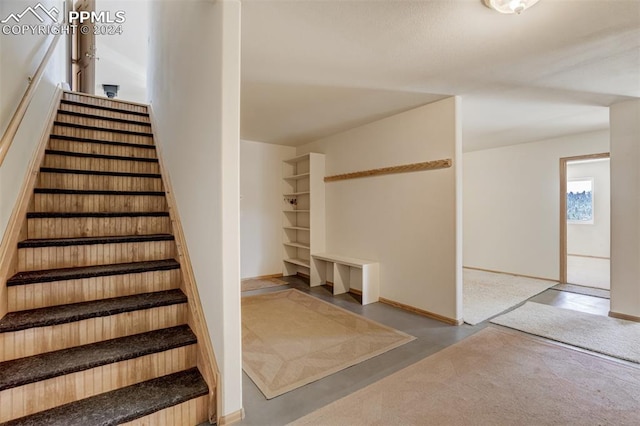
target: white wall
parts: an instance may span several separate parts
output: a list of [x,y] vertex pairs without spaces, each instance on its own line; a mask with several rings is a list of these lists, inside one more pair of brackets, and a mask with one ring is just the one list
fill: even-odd
[[[49,114],[55,92],[56,85],[65,80],[65,50],[66,39],[64,37],[59,40],[56,51],[50,62],[10,149],[0,169],[0,240],[3,237],[8,221],[17,202],[18,195],[25,178],[26,170],[36,148],[47,125],[45,121]],[[0,132],[4,132],[28,85],[28,77],[33,75],[50,44],[52,37],[33,35],[8,35],[0,34],[0,116]],[[0,2],[0,19],[4,19],[11,13],[20,13],[32,3],[23,1],[4,1]],[[48,8],[55,6],[62,12],[62,1],[42,1],[43,5]],[[28,13],[21,22],[33,25],[41,23]]]
[[103,84],[116,84],[120,86],[117,99],[147,103],[147,59],[149,31],[149,0],[96,0],[96,11],[109,11],[113,14],[120,10],[125,12],[126,20],[122,25],[123,34],[96,35],[97,56],[101,59],[96,61],[96,81],[95,95],[104,96]]
[[609,134],[605,131],[577,135],[493,149],[464,153],[463,187],[464,199],[464,253],[463,258],[465,266],[559,280],[559,190],[560,182],[559,159],[563,157],[609,152]]
[[457,239],[460,233],[457,211],[460,206],[456,196],[459,182],[456,177],[460,166],[459,98],[449,98],[310,143],[298,149],[298,154],[317,152],[326,154],[326,175],[331,175],[418,162],[450,158],[454,160],[454,167],[447,169],[373,177],[326,183],[326,247],[328,252],[354,257],[380,261],[381,297],[431,312],[451,319],[460,319],[462,315],[458,292],[461,287],[460,269],[457,265]]
[[592,224],[567,224],[567,254],[574,255],[595,256],[609,258],[610,254],[610,175],[608,158],[595,161],[572,163],[567,164],[567,179],[592,178],[594,182],[593,194],[594,220]]
[[240,212],[241,224],[241,277],[246,278],[277,274],[282,273],[282,160],[294,157],[296,152],[296,148],[242,140],[240,144],[240,182],[241,204]]
[[634,100],[613,105],[610,109],[611,139],[611,312],[633,316],[640,320],[640,100]]
[[222,377],[222,416],[232,414],[242,408],[242,390],[240,308],[239,173],[240,2],[231,0],[222,2],[198,1],[154,1],[151,7],[149,63],[149,92],[158,127],[154,129],[173,185],[179,212],[209,331]]

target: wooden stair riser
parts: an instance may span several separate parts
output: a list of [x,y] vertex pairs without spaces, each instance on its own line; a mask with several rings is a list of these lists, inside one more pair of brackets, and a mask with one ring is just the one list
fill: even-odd
[[29,271],[109,264],[158,260],[175,258],[175,241],[156,241],[125,243],[66,246],[62,247],[51,247],[19,248],[18,253],[18,270],[23,271]]
[[137,419],[133,421],[121,424],[121,426],[143,426],[166,425],[198,425],[208,422],[208,396],[205,395],[188,401],[156,412],[147,416]]
[[38,180],[38,188],[45,188],[67,189],[82,190],[99,190],[122,191],[162,191],[162,179],[156,178],[121,176],[88,175],[69,173],[56,173],[40,172]]
[[96,217],[62,218],[28,218],[28,238],[35,239],[68,238],[110,236],[165,234],[171,233],[171,225],[169,216],[160,217],[110,217],[106,218]]
[[142,113],[147,113],[148,111],[146,106],[111,100],[102,98],[98,98],[75,93],[64,93],[63,99],[72,101],[81,102],[87,105],[101,106]]
[[0,401],[8,401],[0,407],[0,422],[4,422],[102,393],[195,367],[197,355],[196,345],[189,345],[161,352],[147,355],[49,379],[17,387],[0,392]]
[[78,213],[83,212],[87,213],[98,212],[163,212],[167,210],[166,200],[164,196],[140,195],[131,196],[129,195],[90,195],[68,194],[34,194],[34,212],[73,212]]
[[159,174],[159,167],[157,162],[133,161],[97,158],[68,156],[64,155],[47,154],[44,160],[43,167],[80,170],[105,171],[131,173],[148,173]]
[[71,115],[69,114],[59,113],[56,118],[56,121],[60,122],[76,124],[87,126],[98,127],[108,129],[124,130],[129,131],[146,133],[150,133],[151,129],[149,125],[128,123],[110,120],[105,119]]
[[86,142],[72,141],[52,138],[49,142],[49,149],[63,151],[82,153],[93,154],[108,155],[128,157],[156,158],[156,149],[141,148],[128,146],[123,146]]
[[0,333],[0,362],[97,342],[185,324],[187,323],[188,311],[186,303],[172,305],[134,311],[51,326],[39,327],[12,332]]
[[142,116],[137,114],[133,114],[125,112],[106,110],[87,105],[80,105],[61,103],[59,109],[59,110],[85,114],[90,114],[107,118],[122,119],[132,121],[138,121],[141,123],[150,123],[150,120],[148,116]]
[[8,286],[8,312],[13,312],[59,305],[97,300],[180,288],[181,280],[181,273],[179,269],[156,271],[70,280],[12,286]]
[[85,138],[102,140],[106,141],[121,142],[145,145],[153,145],[153,138],[148,136],[125,134],[103,130],[84,129],[60,125],[53,125],[52,135],[56,135],[69,136],[77,138]]

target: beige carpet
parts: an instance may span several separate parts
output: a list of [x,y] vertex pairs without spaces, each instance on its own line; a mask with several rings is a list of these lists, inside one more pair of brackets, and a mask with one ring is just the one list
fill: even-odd
[[568,425],[640,425],[640,369],[567,348],[519,333],[489,327],[468,338],[302,418],[291,424],[298,425]]
[[241,281],[241,292],[243,292],[260,289],[267,288],[289,284],[287,282],[276,278],[270,278],[268,279],[246,279]]
[[272,398],[388,351],[411,341],[414,337],[372,321],[296,290],[288,290],[242,298],[242,323],[243,369],[268,399]]
[[540,293],[556,284],[554,282],[523,277],[507,274],[488,272],[470,269],[464,269],[463,276],[463,316],[466,323],[474,325],[494,316]]
[[596,315],[532,302],[527,302],[526,304],[504,315],[495,318],[491,322],[579,347],[585,349],[634,362],[640,363],[640,323],[622,320],[600,315]]

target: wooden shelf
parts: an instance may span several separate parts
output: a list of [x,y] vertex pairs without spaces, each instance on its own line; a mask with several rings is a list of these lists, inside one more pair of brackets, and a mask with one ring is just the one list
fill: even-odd
[[304,173],[302,174],[295,175],[289,176],[284,176],[283,179],[288,180],[297,180],[301,179],[308,178],[310,177],[310,173]]
[[294,164],[301,161],[309,160],[310,156],[308,153],[296,157],[285,160],[284,161],[285,163]]
[[309,250],[308,249],[311,247],[308,245],[303,244],[296,242],[284,242],[283,244],[287,246],[305,249]]
[[310,260],[304,259],[295,258],[292,258],[288,259],[283,259],[285,262],[308,268],[310,267]]
[[283,210],[283,212],[288,213],[308,213],[311,211],[309,210]]
[[304,191],[306,192],[299,192],[283,194],[283,196],[287,197],[296,196],[304,195],[308,195],[311,193],[308,191]]
[[283,228],[285,229],[301,231],[310,231],[310,228],[305,227],[289,226],[284,226]]

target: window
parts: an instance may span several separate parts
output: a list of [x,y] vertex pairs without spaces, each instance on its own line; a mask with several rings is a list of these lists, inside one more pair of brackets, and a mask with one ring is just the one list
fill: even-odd
[[568,223],[581,224],[594,224],[593,205],[593,178],[580,178],[578,179],[570,179],[567,183],[567,219]]

